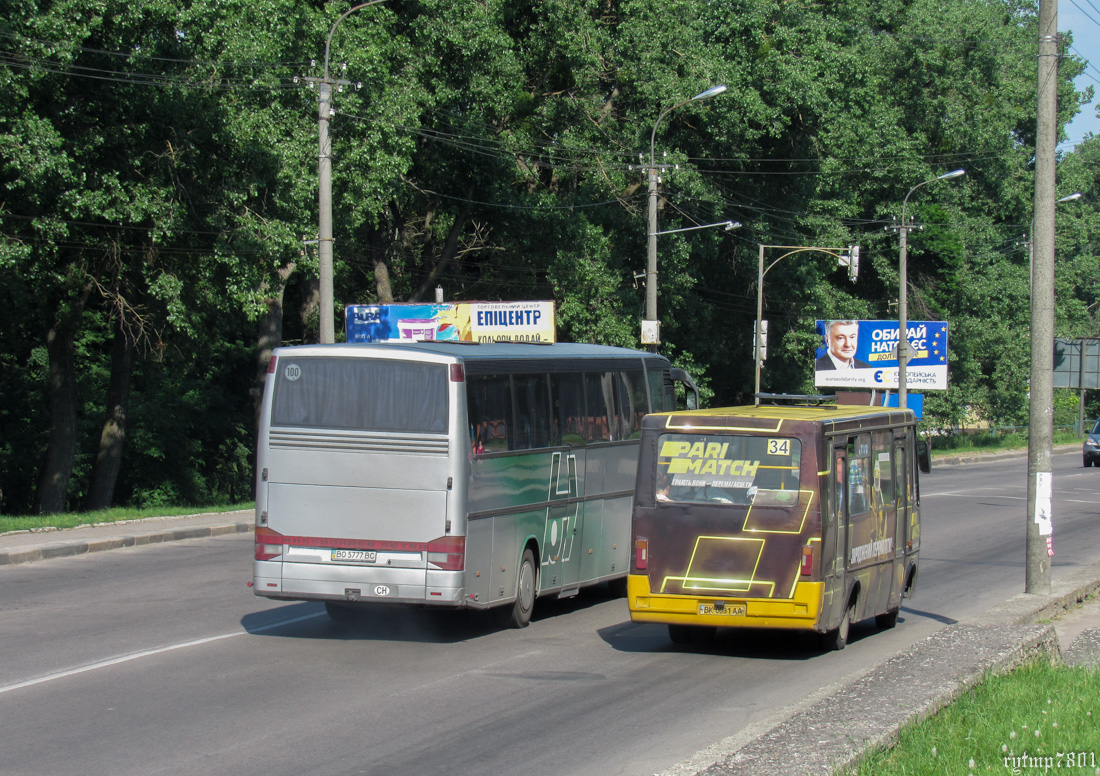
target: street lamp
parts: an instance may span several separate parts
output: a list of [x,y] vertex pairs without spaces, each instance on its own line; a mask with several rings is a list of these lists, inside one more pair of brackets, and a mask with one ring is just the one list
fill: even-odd
[[[1033,271],[1034,259],[1034,242],[1035,220],[1034,214],[1031,223],[1031,229],[1028,235],[1027,244],[1029,251],[1029,293],[1032,286],[1031,275]],[[1057,204],[1078,200],[1084,195],[1080,192],[1076,192],[1054,201]]]
[[332,87],[343,82],[331,79],[329,75],[329,62],[331,42],[337,27],[343,19],[353,12],[386,0],[371,0],[348,9],[340,16],[333,25],[326,41],[323,76],[319,81],[319,151],[318,162],[319,184],[319,245],[320,343],[325,344],[335,343],[334,324],[332,199],[331,143],[329,136],[329,123],[332,113]]
[[906,208],[909,197],[918,189],[935,181],[954,179],[966,174],[965,169],[957,169],[916,185],[907,194],[903,201],[900,230],[899,291],[899,301],[898,306],[899,316],[898,361],[899,368],[898,373],[899,386],[898,391],[898,406],[903,409],[907,407],[906,365],[908,360],[907,319],[907,239]]
[[651,344],[651,349],[655,350],[660,341],[659,336],[659,325],[657,321],[657,218],[657,170],[655,162],[655,137],[658,126],[663,118],[671,112],[692,102],[711,98],[726,91],[727,85],[716,85],[700,93],[689,99],[674,105],[661,113],[654,125],[651,135],[651,150],[648,177],[648,211],[647,232],[648,240],[646,282],[646,319],[643,323],[643,331],[650,327],[657,333]]
[[[855,281],[858,275],[859,253],[859,245],[842,248],[811,246],[792,246],[759,244],[759,248],[757,309],[754,352],[755,368],[755,380],[754,403],[758,406],[761,383],[761,366],[765,351],[766,339],[762,317],[763,309],[763,284],[766,273],[783,259],[798,253],[813,251],[826,253],[837,258],[839,266],[847,266],[850,280]],[[789,251],[773,261],[765,269],[764,260],[766,248],[786,249]]]

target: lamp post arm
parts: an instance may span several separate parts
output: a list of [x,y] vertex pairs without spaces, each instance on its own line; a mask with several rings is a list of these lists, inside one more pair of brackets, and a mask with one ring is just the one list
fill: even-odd
[[694,100],[694,98],[679,103],[672,106],[661,113],[655,123],[651,135],[651,148],[650,163],[651,169],[655,164],[655,138],[658,127],[663,118],[675,110],[688,104]]
[[347,16],[356,11],[385,1],[387,0],[370,0],[370,2],[363,3],[352,7],[343,13],[336,21],[331,28],[326,41],[325,53],[323,71],[323,78],[326,82],[329,77],[328,71],[329,65],[331,42],[337,27]]
[[[754,403],[758,405],[761,386],[761,353],[763,302],[763,295],[762,291],[764,278],[768,271],[785,258],[798,253],[814,251],[828,254],[833,256],[839,260],[843,260],[844,248],[839,248],[815,246],[792,246],[759,244],[758,253],[757,310],[754,349],[755,372],[754,393]],[[765,248],[776,248],[789,249],[788,252],[778,257],[765,268]]]
[[725,231],[730,231],[741,227],[743,225],[739,222],[731,221],[724,221],[715,223],[675,229],[656,232],[648,236],[661,235],[718,227],[724,227]]

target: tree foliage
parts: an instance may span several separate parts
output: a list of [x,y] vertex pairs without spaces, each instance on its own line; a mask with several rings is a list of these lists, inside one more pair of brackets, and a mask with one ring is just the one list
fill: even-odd
[[[928,396],[930,423],[953,426],[977,418],[1008,425],[1027,422],[1028,259],[1036,114],[1036,6],[1014,0],[392,0],[356,10],[334,25],[351,4],[278,0],[155,0],[135,6],[114,0],[5,0],[0,18],[0,364],[0,489],[9,512],[248,498],[257,378],[270,346],[317,339],[317,93],[330,33],[329,73],[342,81],[333,119],[336,304],[421,300],[441,285],[448,299],[554,299],[560,339],[637,346],[646,248],[646,174],[651,142],[661,171],[660,230],[736,220],[743,228],[670,233],[659,238],[658,308],[665,352],[696,375],[716,404],[751,401],[759,246],[862,246],[861,277],[853,285],[828,252],[793,253],[770,268],[762,293],[770,340],[762,384],[765,391],[811,392],[815,318],[896,318],[898,215],[908,191],[948,170],[964,166],[966,178],[923,187],[910,201],[909,264],[910,318],[951,322],[951,390]],[[1093,138],[1060,159],[1060,193],[1086,193],[1058,210],[1057,330],[1063,336],[1097,335],[1097,205],[1100,147]],[[1066,57],[1060,71],[1060,122],[1067,122],[1088,96],[1072,90],[1082,62]],[[719,82],[729,87],[720,97],[692,103],[688,98]]]

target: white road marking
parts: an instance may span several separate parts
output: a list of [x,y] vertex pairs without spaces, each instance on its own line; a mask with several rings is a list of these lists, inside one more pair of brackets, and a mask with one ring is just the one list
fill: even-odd
[[31,679],[0,687],[0,694],[116,665],[151,656],[248,634],[261,632],[326,615],[324,611],[307,615],[248,630],[242,630],[203,638],[120,656],[90,664],[45,675]]

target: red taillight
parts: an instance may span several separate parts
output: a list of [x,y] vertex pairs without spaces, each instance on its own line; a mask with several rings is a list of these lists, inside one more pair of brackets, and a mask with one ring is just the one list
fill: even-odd
[[465,381],[464,365],[460,363],[450,364],[450,381],[460,383]]
[[427,547],[427,562],[442,570],[456,571],[464,569],[465,537],[447,536],[428,542]]
[[640,538],[635,540],[635,568],[639,570],[646,570],[648,561],[648,543],[647,539]]
[[813,572],[813,565],[814,555],[812,546],[805,546],[801,548],[801,557],[800,572],[802,576],[810,576]]
[[271,529],[263,527],[257,527],[255,530],[255,560],[265,561],[270,560],[283,554],[285,546],[281,543],[282,535]]
[[277,357],[273,355],[270,357],[269,362],[267,369],[267,374],[274,374],[276,370]]

